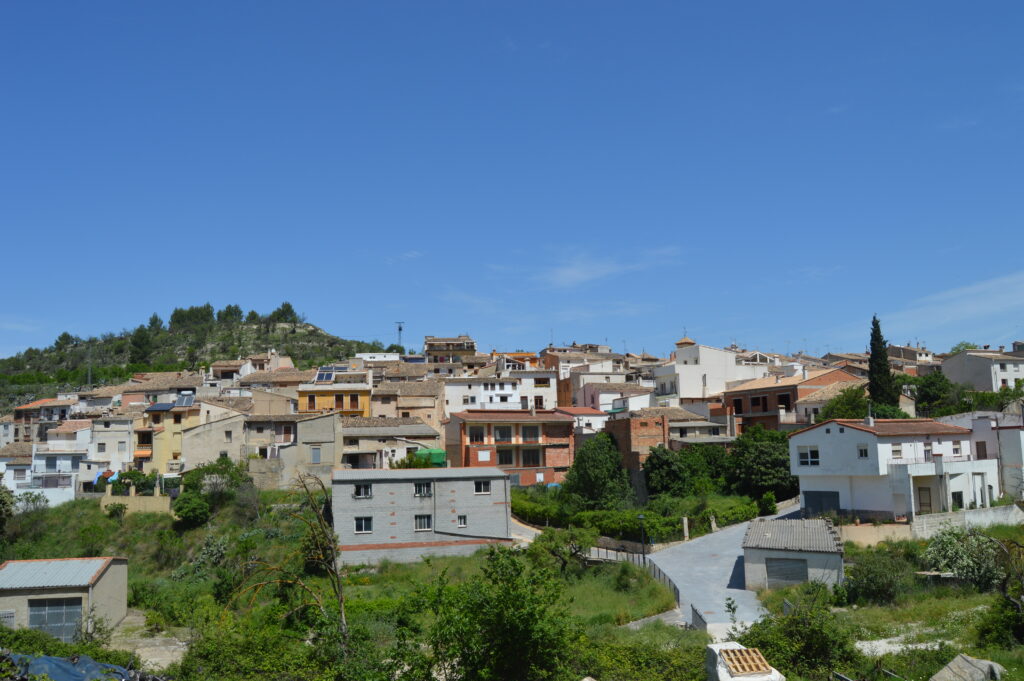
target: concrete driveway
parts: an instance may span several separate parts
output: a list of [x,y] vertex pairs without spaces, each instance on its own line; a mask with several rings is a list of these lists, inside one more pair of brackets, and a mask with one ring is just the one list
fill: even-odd
[[692,624],[691,606],[697,609],[708,624],[708,632],[717,639],[729,629],[730,617],[725,608],[726,599],[731,597],[737,605],[736,620],[741,623],[753,622],[761,617],[761,608],[755,592],[745,590],[742,543],[748,522],[727,527],[719,531],[649,555],[648,558],[673,580],[680,590],[680,608],[687,622]]

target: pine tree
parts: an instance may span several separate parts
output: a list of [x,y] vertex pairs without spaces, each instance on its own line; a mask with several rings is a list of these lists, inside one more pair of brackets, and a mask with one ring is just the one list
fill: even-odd
[[894,374],[890,369],[887,348],[887,343],[882,334],[878,317],[873,315],[870,343],[870,350],[868,384],[868,389],[872,404],[898,406],[900,393],[900,388]]

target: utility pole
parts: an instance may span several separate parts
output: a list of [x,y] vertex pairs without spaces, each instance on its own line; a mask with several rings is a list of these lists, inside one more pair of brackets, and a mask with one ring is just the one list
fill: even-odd
[[401,321],[396,322],[397,327],[398,341],[398,345],[403,347],[403,351],[405,346],[402,346],[402,334],[405,322]]

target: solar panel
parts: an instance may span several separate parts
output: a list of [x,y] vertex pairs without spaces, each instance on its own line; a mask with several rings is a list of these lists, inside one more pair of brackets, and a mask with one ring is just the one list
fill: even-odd
[[329,382],[333,381],[333,371],[321,371],[317,373],[316,382]]
[[190,407],[194,405],[195,395],[190,393],[186,393],[178,396],[174,406],[177,407]]

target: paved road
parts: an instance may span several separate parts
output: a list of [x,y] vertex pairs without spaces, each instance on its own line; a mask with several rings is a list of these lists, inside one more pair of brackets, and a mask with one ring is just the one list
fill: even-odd
[[691,622],[691,604],[702,614],[712,635],[724,634],[730,622],[729,614],[725,608],[726,599],[730,597],[737,603],[737,622],[753,622],[760,618],[760,605],[755,593],[744,589],[744,577],[742,543],[748,523],[743,523],[726,527],[718,532],[702,536],[685,543],[651,554],[648,558],[673,580],[680,590],[680,608],[687,622]]

